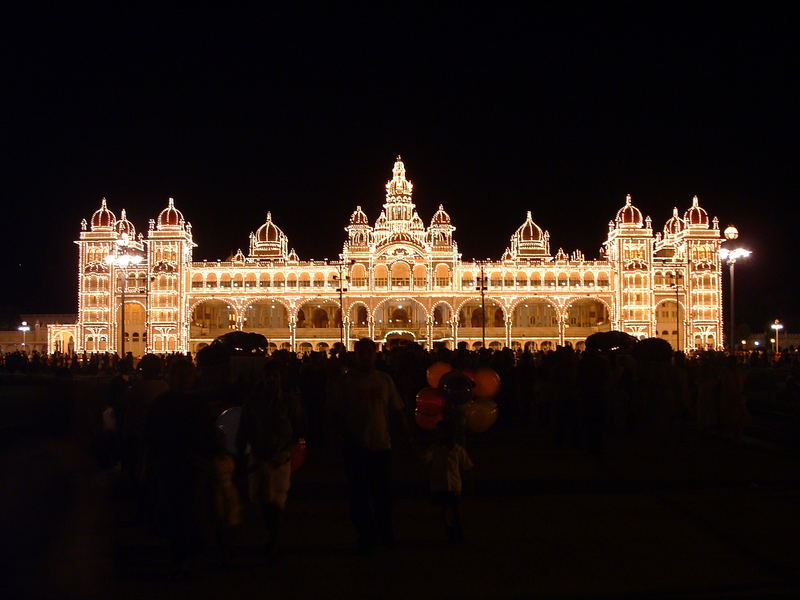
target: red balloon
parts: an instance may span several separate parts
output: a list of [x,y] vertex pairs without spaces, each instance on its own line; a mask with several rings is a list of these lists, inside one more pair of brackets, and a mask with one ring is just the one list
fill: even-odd
[[450,364],[440,361],[434,363],[427,369],[426,378],[429,386],[436,389],[439,385],[442,375],[453,370],[453,368]]
[[476,373],[474,370],[470,369],[464,369],[462,372],[465,376],[469,378],[473,383],[474,385],[476,382],[476,378],[475,380]]
[[497,395],[500,391],[501,381],[497,372],[490,368],[486,367],[482,367],[477,370],[474,377],[475,385],[474,393],[477,398],[491,398]]
[[430,415],[422,413],[418,410],[415,411],[415,423],[421,428],[427,430],[435,430],[439,422],[443,420],[443,416],[441,413],[434,415]]
[[496,422],[498,414],[497,404],[493,400],[487,399],[481,399],[468,403],[465,413],[468,428],[473,432],[480,433],[487,431]]
[[291,447],[291,471],[294,472],[301,468],[305,461],[307,454],[307,447],[305,439],[299,438],[295,444]]
[[431,388],[424,388],[416,395],[416,411],[424,415],[434,416],[442,413],[445,403],[445,399],[443,394],[439,390]]

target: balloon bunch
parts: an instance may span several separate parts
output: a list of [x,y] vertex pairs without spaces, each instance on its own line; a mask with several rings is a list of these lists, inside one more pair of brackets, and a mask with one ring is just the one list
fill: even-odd
[[474,371],[470,370],[458,371],[445,362],[436,362],[427,369],[427,381],[430,387],[425,388],[418,393],[416,399],[415,421],[422,429],[433,430],[445,417],[445,411],[448,406],[458,410],[465,420],[468,428],[474,432],[485,432],[497,421],[497,405],[493,398],[500,392],[500,377],[493,369],[484,367]]

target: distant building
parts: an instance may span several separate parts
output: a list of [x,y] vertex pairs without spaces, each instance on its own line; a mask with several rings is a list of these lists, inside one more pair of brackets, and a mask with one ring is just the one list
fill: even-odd
[[77,314],[22,314],[19,320],[18,327],[25,324],[31,329],[24,334],[17,327],[9,330],[0,330],[0,352],[10,352],[25,349],[29,352],[37,351],[43,353],[49,351],[74,349],[74,338],[68,338],[66,348],[57,343],[51,346],[48,337],[49,326],[57,324],[64,324],[68,327],[74,327],[77,320]]
[[[247,255],[240,250],[226,261],[195,261],[192,228],[171,199],[142,236],[122,211],[119,220],[103,201],[88,223],[84,219],[78,242],[78,323],[50,325],[50,350],[70,346],[90,352],[119,351],[124,336],[126,350],[139,354],[150,352],[195,351],[230,330],[262,332],[274,347],[301,351],[325,349],[343,337],[350,347],[355,339],[368,335],[383,344],[395,338],[413,339],[428,346],[438,343],[453,347],[461,340],[477,348],[485,337],[487,346],[544,349],[561,344],[579,345],[593,332],[619,329],[640,338],[658,336],[681,348],[718,348],[722,346],[720,232],[717,218],[710,219],[695,196],[686,212],[675,211],[659,233],[628,196],[611,221],[599,258],[586,259],[581,251],[551,253],[550,234],[533,221],[530,210],[500,258],[482,263],[461,259],[450,216],[440,204],[427,227],[412,202],[412,185],[398,156],[385,190],[385,203],[373,224],[359,205],[344,228],[347,234],[339,261],[301,260],[268,211],[265,222],[250,235]],[[105,261],[123,239],[145,258],[140,264],[120,268]],[[123,285],[125,289],[125,330],[120,326]],[[342,311],[339,290],[342,276],[346,277]],[[481,307],[481,287],[485,287],[485,310]]]

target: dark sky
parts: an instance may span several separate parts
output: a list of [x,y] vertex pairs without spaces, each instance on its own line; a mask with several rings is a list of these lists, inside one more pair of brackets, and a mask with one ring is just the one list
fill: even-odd
[[386,9],[301,6],[296,13],[142,12],[132,8],[107,13],[53,14],[42,5],[32,14],[9,15],[3,33],[2,172],[5,293],[0,305],[21,312],[72,312],[76,305],[76,239],[81,219],[89,217],[103,195],[117,214],[123,206],[140,231],[171,196],[194,226],[197,259],[223,258],[246,243],[269,209],[302,258],[336,257],[341,248],[347,219],[357,203],[375,220],[395,154],[403,155],[421,216],[427,223],[440,202],[451,212],[463,257],[499,257],[529,208],[554,245],[595,257],[609,221],[629,193],[660,230],[675,204],[685,210],[694,193],[723,226],[735,222],[754,257],[737,269],[737,314],[757,330],[776,316],[799,328],[793,235],[799,219],[796,156],[798,90],[797,37],[782,15],[748,9],[747,13],[680,12],[666,4],[663,13],[584,11],[454,6],[419,10],[395,2]]

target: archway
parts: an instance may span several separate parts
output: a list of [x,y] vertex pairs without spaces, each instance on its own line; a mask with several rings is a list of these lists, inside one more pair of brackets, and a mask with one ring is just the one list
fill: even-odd
[[[524,348],[534,351],[537,347],[543,350],[543,342],[547,340],[551,341],[559,339],[559,314],[555,306],[550,302],[542,298],[524,298],[515,305],[511,315],[512,327],[512,336],[523,343]],[[535,342],[530,347],[527,342]]]
[[664,300],[656,305],[655,311],[656,323],[656,336],[669,342],[673,349],[680,349],[686,347],[686,342],[685,335],[682,330],[684,321],[684,313],[683,306],[674,300]]
[[213,339],[228,332],[236,329],[237,321],[237,315],[235,309],[227,303],[221,300],[206,300],[199,303],[193,308],[190,326],[190,339]]
[[581,298],[572,301],[568,307],[564,333],[565,339],[569,339],[575,342],[583,340],[594,333],[598,332],[611,331],[611,326],[609,314],[606,304],[596,298]]
[[426,338],[426,323],[427,313],[423,305],[417,301],[409,298],[387,299],[381,303],[374,309],[375,329],[375,339],[383,339],[389,331],[398,329],[411,332],[416,339]]
[[146,335],[146,311],[143,305],[138,302],[125,302],[124,332],[122,328],[121,309],[117,311],[118,319],[117,324],[118,328],[117,343],[117,350],[121,352],[121,345],[120,340],[124,339],[125,353],[131,352],[134,357],[144,356],[147,338]]

